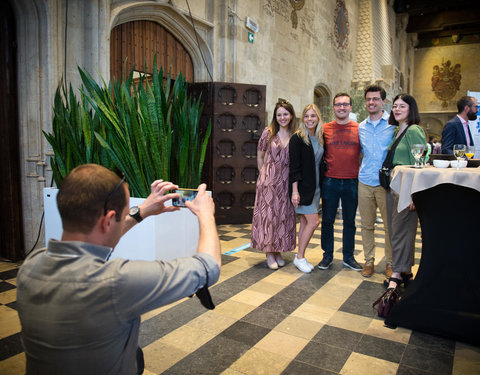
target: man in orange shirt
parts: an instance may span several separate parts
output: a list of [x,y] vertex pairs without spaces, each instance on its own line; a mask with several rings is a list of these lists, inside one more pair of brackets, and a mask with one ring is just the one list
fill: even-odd
[[331,266],[333,259],[334,233],[333,227],[340,199],[342,203],[343,229],[343,265],[359,272],[362,268],[354,257],[355,216],[358,204],[358,179],[360,147],[358,128],[358,123],[351,120],[349,116],[352,108],[351,97],[345,93],[338,93],[334,98],[333,102],[335,117],[334,121],[324,124],[324,138],[325,160],[328,166],[322,186],[322,211],[321,244],[324,254],[322,261],[318,265],[318,269],[327,269]]

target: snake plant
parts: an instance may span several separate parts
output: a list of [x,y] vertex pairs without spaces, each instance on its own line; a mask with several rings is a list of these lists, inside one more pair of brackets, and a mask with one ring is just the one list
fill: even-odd
[[153,180],[160,179],[171,181],[182,187],[195,189],[201,181],[201,173],[205,157],[206,149],[211,130],[210,123],[202,138],[199,126],[200,117],[203,109],[199,99],[194,100],[187,93],[187,85],[181,72],[173,82],[169,72],[165,83],[163,77],[163,68],[158,69],[154,58],[153,72],[147,81],[145,74],[136,83],[133,77],[133,67],[128,76],[119,81],[113,80],[107,84],[102,78],[102,86],[86,71],[79,68],[83,85],[80,89],[80,100],[77,99],[71,87],[67,93],[58,86],[54,101],[54,115],[51,134],[43,132],[54,152],[51,162],[55,182],[59,187],[64,177],[75,167],[84,163],[97,163],[112,169],[121,169],[129,184],[131,195],[138,197],[147,197],[150,191],[150,185]]

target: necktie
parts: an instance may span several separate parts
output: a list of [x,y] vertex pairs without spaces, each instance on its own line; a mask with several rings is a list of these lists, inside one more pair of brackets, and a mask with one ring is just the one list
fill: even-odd
[[464,130],[466,135],[467,145],[467,146],[471,145],[470,137],[469,135],[468,122],[466,123],[464,123]]

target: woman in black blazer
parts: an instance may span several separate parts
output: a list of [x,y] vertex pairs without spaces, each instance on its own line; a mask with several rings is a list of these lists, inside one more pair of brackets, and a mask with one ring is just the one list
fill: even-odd
[[290,164],[289,171],[289,183],[291,201],[295,208],[296,213],[300,215],[300,226],[298,234],[298,252],[294,260],[295,266],[301,271],[307,273],[311,272],[315,267],[305,259],[305,250],[315,230],[319,224],[319,218],[318,213],[320,201],[320,167],[324,151],[323,146],[323,128],[320,111],[315,104],[308,104],[303,111],[302,121],[297,132],[290,138],[289,149]]

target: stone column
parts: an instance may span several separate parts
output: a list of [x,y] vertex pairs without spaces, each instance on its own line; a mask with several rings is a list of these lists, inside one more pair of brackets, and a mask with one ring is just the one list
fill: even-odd
[[362,89],[374,79],[373,74],[373,53],[372,16],[372,5],[371,0],[359,0],[359,9],[357,41],[354,63],[354,69],[352,82],[352,86],[358,89]]

